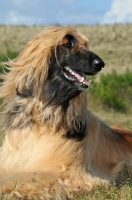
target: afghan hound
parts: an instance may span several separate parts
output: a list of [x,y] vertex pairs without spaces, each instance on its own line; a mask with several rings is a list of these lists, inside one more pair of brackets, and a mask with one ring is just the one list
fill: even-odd
[[[26,199],[31,199],[35,198],[60,200],[70,198],[75,194],[85,194],[98,185],[114,181],[118,173],[125,164],[131,165],[132,153],[132,145],[130,141],[123,130],[118,127],[110,128],[97,117],[92,114],[87,108],[87,89],[90,82],[85,75],[96,75],[105,65],[101,58],[89,50],[88,45],[88,40],[84,35],[69,27],[48,27],[40,33],[32,38],[24,50],[16,59],[8,61],[5,65],[9,68],[9,72],[4,74],[1,88],[0,97],[5,99],[5,106],[2,113],[3,121],[2,125],[5,136],[0,151],[0,191],[2,195],[7,194]],[[131,138],[131,130],[129,135]]]

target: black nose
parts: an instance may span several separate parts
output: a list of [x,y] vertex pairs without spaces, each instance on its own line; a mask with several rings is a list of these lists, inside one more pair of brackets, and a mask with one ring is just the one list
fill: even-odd
[[93,64],[96,69],[101,70],[105,65],[105,64],[102,59],[98,58],[96,58],[95,60],[94,58]]

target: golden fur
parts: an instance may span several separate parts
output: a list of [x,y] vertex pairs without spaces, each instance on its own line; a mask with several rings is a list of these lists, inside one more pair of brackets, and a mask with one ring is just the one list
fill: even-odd
[[[5,115],[4,120],[7,121],[4,125],[3,123],[5,136],[0,152],[0,192],[3,194],[11,194],[20,197],[31,199],[35,197],[41,197],[41,199],[58,199],[56,200],[66,199],[76,193],[81,194],[87,193],[96,186],[103,183],[115,181],[118,172],[122,169],[125,164],[131,164],[132,154],[132,146],[129,140],[127,140],[125,135],[118,130],[107,127],[102,121],[91,113],[87,108],[87,93],[84,89],[72,102],[68,108],[66,117],[67,127],[75,126],[72,122],[74,118],[80,116],[82,121],[86,121],[87,127],[87,133],[84,139],[80,141],[65,138],[66,130],[63,123],[62,111],[60,107],[54,110],[51,106],[44,107],[44,103],[40,99],[41,89],[44,81],[46,81],[48,72],[50,59],[54,51],[56,55],[56,49],[58,45],[65,42],[63,39],[66,34],[70,33],[78,38],[78,48],[89,42],[86,37],[71,28],[66,27],[60,28],[52,27],[46,29],[32,39],[27,45],[24,51],[14,61],[10,61],[6,64],[11,66],[10,72],[4,75],[4,81],[1,87],[0,97],[5,98],[6,106],[4,110]],[[28,79],[26,87],[30,87],[30,83],[34,80],[35,84],[33,88],[34,94],[34,98],[19,98],[15,91],[18,86],[22,92],[26,78]],[[24,110],[15,118],[10,122],[7,117],[13,111],[13,107],[18,101]],[[35,122],[30,126],[30,120]],[[44,120],[51,115],[48,121]],[[9,123],[15,128],[10,128]],[[19,124],[18,128],[15,127]]]

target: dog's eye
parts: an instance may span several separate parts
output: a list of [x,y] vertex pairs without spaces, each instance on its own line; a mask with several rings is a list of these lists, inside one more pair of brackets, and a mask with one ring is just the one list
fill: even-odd
[[69,42],[62,45],[67,48],[71,48],[75,46],[75,43],[73,42]]

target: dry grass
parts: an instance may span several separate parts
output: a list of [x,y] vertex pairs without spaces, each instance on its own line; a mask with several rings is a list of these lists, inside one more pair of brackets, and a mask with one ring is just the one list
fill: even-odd
[[[90,50],[93,51],[102,57],[106,64],[105,69],[100,73],[106,73],[110,72],[114,69],[119,73],[123,73],[128,67],[131,71],[132,69],[131,65],[132,61],[132,25],[126,24],[127,25],[115,24],[117,25],[103,26],[84,26],[80,25],[73,27],[82,32],[89,38],[90,42]],[[30,27],[24,26],[6,26],[0,25],[0,53],[6,53],[7,49],[14,51],[19,52],[23,49],[30,37],[42,30],[45,26],[34,26]],[[113,186],[108,189],[103,187],[99,188],[92,192],[91,192],[89,196],[77,197],[73,199],[80,200],[123,200],[132,200],[132,188],[131,173],[125,172],[120,178],[122,184],[119,186]],[[110,125],[117,123],[124,125],[132,129],[132,122],[131,118],[132,113],[126,114],[116,112],[105,107],[104,106],[94,102],[93,99],[89,95],[89,108],[96,114]],[[0,200],[11,199],[15,199],[11,196],[5,197],[0,196]]]

